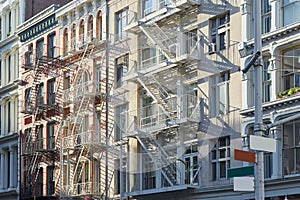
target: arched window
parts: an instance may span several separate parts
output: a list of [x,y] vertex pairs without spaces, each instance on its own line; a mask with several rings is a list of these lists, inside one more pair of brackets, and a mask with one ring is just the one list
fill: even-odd
[[96,31],[97,37],[99,40],[102,40],[102,13],[100,10],[97,15]]
[[74,24],[72,25],[71,36],[71,49],[75,49],[76,47],[76,24]]
[[88,20],[88,37],[90,40],[91,42],[92,40],[94,35],[93,28],[93,16],[91,15]]
[[79,28],[79,39],[83,44],[84,40],[84,20],[81,20]]
[[64,29],[63,38],[63,45],[64,43],[63,50],[63,55],[65,56],[67,54],[68,48],[68,29],[66,28]]

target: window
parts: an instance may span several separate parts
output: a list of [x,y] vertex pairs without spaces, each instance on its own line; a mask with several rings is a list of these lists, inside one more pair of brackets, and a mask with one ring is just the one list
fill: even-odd
[[144,69],[148,68],[156,64],[157,60],[156,53],[156,48],[154,47],[149,47],[142,49],[141,56],[141,60],[142,58],[141,63],[141,68]]
[[64,80],[64,89],[66,90],[70,88],[71,84],[70,76],[67,72],[64,77],[65,77]]
[[84,42],[84,37],[85,33],[84,26],[84,20],[81,20],[79,28],[79,40],[81,43],[82,45]]
[[41,197],[43,194],[43,169],[41,166],[39,170],[37,170],[38,172],[37,177],[38,175],[36,182],[36,195],[37,197]]
[[48,94],[46,95],[48,96],[47,103],[49,105],[54,105],[55,103],[55,79],[51,79],[50,81],[49,79],[47,86],[48,86],[47,91]]
[[31,113],[33,110],[32,98],[31,93],[31,88],[27,88],[25,91],[25,99],[24,97],[25,101],[25,113]]
[[299,13],[300,7],[300,2],[297,0],[284,0],[282,1],[283,19],[283,25],[285,26],[291,24],[295,22],[300,21],[300,11]]
[[116,59],[116,63],[117,69],[116,68],[117,75],[116,77],[117,87],[120,87],[126,85],[127,83],[126,81],[122,81],[122,78],[127,74],[128,68],[128,55],[121,57]]
[[48,57],[51,58],[55,58],[57,56],[56,53],[56,35],[54,34],[52,34],[48,36],[48,50],[47,48],[48,53]]
[[263,92],[262,90],[263,97],[262,95],[263,102],[267,102],[270,101],[271,89],[271,85],[272,81],[271,80],[271,76],[268,69],[270,63],[269,62],[269,58],[264,57],[263,60],[263,69],[262,73],[263,73],[262,77],[263,85]]
[[282,66],[281,73],[282,81],[282,91],[295,87],[300,87],[300,48],[294,48],[294,49],[287,51],[284,54],[283,52],[282,61]]
[[142,186],[143,190],[149,189],[153,189],[156,188],[156,173],[155,164],[149,156],[145,153],[144,152],[142,159],[143,165],[143,170],[142,179],[143,177]]
[[48,132],[48,139],[47,137],[48,142],[48,146],[47,144],[49,150],[51,150],[55,149],[55,124],[51,124],[53,123],[49,124],[48,125],[48,129],[47,134]]
[[226,73],[221,73],[220,75],[212,77],[211,80],[211,85],[210,90],[211,88],[210,97],[210,113],[211,117],[215,117],[213,116],[228,114],[229,110],[229,82],[230,76],[229,72],[224,72]]
[[55,171],[53,166],[48,166],[47,169],[47,195],[51,195],[54,194],[55,190],[54,191],[55,186],[54,173]]
[[299,174],[300,172],[300,121],[299,119],[284,124],[283,127],[283,153],[282,151],[283,157],[283,175]]
[[153,12],[156,10],[156,2],[152,0],[142,0],[142,16],[144,17]]
[[33,48],[32,44],[30,45],[29,45],[25,47],[25,66],[28,67],[32,67],[33,63],[33,53],[32,48]]
[[31,154],[33,151],[33,146],[32,135],[31,130],[32,132],[31,128],[26,128],[24,132],[25,132],[25,140],[23,145],[22,148],[23,153],[27,153]]
[[[122,166],[122,170],[120,170],[120,159],[116,159],[114,164],[115,166],[115,175],[116,173],[115,180],[115,186],[116,186],[115,190],[115,194],[120,194],[121,190],[121,188],[124,193],[126,190],[126,169],[125,165]],[[126,158],[123,158],[123,164],[127,163],[126,162]],[[121,176],[122,174],[122,179],[123,179],[121,183]],[[123,188],[120,187],[122,186]]]
[[84,163],[84,178],[85,182],[88,182],[89,180],[89,162],[88,161]]
[[6,106],[6,114],[7,128],[7,133],[10,133],[11,131],[11,116],[12,118],[11,113],[11,101],[7,101]]
[[42,57],[44,53],[44,40],[42,39],[43,40],[39,40],[37,43],[37,57],[38,59],[42,58]]
[[115,140],[117,141],[121,140],[122,136],[122,134],[126,132],[127,128],[128,121],[128,106],[129,105],[126,104],[116,107],[115,113],[116,125]]
[[88,20],[88,31],[87,36],[89,41],[93,41],[94,35],[94,33],[93,28],[94,30],[93,25],[93,16],[90,16]]
[[124,39],[127,35],[125,31],[124,30],[125,26],[127,25],[128,17],[128,10],[126,9],[121,11],[117,13],[116,14],[116,38],[117,36],[116,40]]
[[39,126],[36,126],[37,142],[37,150],[43,150],[43,139],[44,141],[43,134],[43,126],[41,125],[37,125]]
[[44,90],[44,86],[43,84],[39,84],[37,87],[37,90],[36,103],[37,106],[40,106],[44,104],[44,95],[43,97]]
[[100,40],[102,40],[102,13],[100,10],[97,16],[97,25],[96,23],[97,29],[97,38]]
[[272,157],[272,153],[268,152],[266,153],[264,153],[264,178],[271,178],[273,171]]
[[68,44],[69,40],[68,39],[68,29],[66,29],[68,28],[64,29],[63,40],[64,45],[63,48],[63,55],[66,56],[67,54],[69,42]]
[[270,32],[271,24],[271,7],[269,1],[270,0],[261,0],[261,26],[262,24],[261,30],[262,34]]
[[222,50],[226,49],[228,44],[227,44],[229,32],[229,21],[230,17],[229,16],[229,12],[226,12],[226,13],[215,17],[211,19],[210,20],[210,41],[209,52],[213,52]]
[[12,31],[12,18],[11,11],[9,11],[8,16],[8,31],[7,36],[10,36]]
[[227,169],[231,168],[230,167],[230,137],[228,136],[224,137],[222,137],[217,140],[216,140],[212,142],[215,142],[214,146],[211,152],[212,176],[212,180],[214,181],[226,178],[227,176]]
[[186,174],[185,183],[188,184],[198,184],[198,178],[199,174],[198,167],[199,167],[198,162],[198,152],[197,145],[193,144],[195,145],[188,146],[184,155],[185,167]]

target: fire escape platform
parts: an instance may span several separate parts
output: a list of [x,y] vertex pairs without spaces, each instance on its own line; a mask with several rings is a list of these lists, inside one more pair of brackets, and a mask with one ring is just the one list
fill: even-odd
[[184,13],[188,12],[188,9],[191,8],[196,5],[200,6],[200,0],[175,0],[173,4],[165,5],[165,7],[161,8],[146,16],[139,19],[136,18],[137,13],[130,13],[134,15],[130,17],[132,18],[132,22],[127,25],[124,30],[128,32],[135,33],[135,34],[140,32],[139,26],[142,24],[149,23],[154,23],[159,22],[165,20],[169,20],[170,16],[174,16],[174,14],[177,14]]
[[171,192],[176,191],[189,189],[190,188],[189,185],[185,184],[181,185],[176,185],[171,187],[167,187],[151,189],[143,190],[141,191],[127,192],[124,193],[124,196],[128,197],[133,196],[139,196],[153,194],[167,192]]

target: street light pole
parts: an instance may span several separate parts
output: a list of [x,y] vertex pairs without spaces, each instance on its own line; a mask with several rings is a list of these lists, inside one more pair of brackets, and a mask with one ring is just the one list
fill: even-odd
[[[262,67],[261,54],[254,66],[254,96],[255,116],[254,131],[256,136],[262,136],[264,132],[263,130],[262,109]],[[262,151],[257,151],[257,160],[255,168],[255,200],[264,200],[264,155]],[[261,52],[262,47],[261,36],[261,0],[254,0],[254,52]]]

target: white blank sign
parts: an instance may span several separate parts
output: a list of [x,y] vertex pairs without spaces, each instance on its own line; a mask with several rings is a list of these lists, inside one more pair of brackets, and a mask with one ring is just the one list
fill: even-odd
[[234,177],[233,179],[234,185],[234,189],[232,190],[237,191],[254,191],[254,177]]
[[263,151],[272,152],[276,152],[276,140],[271,138],[266,138],[266,137],[250,135],[250,149],[254,150]]

